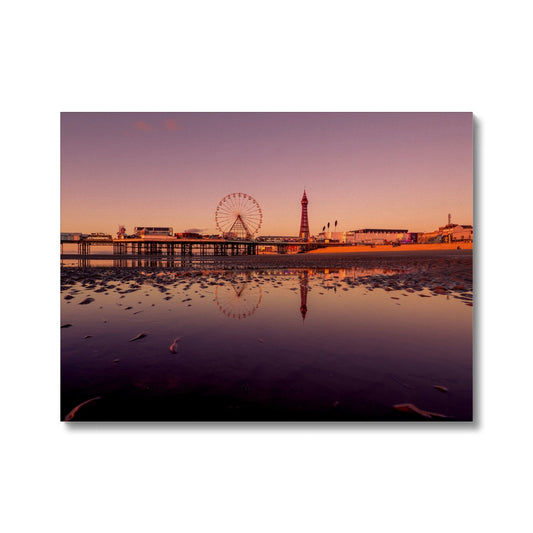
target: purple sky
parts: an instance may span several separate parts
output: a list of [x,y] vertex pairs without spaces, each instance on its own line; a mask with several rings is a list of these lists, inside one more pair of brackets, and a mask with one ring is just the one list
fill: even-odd
[[119,224],[124,224],[129,234],[135,226],[173,226],[175,232],[196,228],[216,234],[214,214],[218,203],[225,195],[235,192],[249,193],[260,204],[263,214],[262,235],[298,235],[302,193],[307,189],[310,232],[315,235],[329,222],[337,221],[339,231],[366,228],[405,228],[411,231],[431,231],[447,223],[448,212],[452,214],[452,222],[467,224],[473,223],[473,178],[472,113],[61,113],[61,231],[116,233]]

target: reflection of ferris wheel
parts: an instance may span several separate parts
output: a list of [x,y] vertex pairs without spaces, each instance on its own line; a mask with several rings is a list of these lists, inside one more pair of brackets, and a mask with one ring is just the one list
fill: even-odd
[[226,196],[218,203],[215,214],[215,218],[217,227],[225,236],[249,239],[253,237],[258,231],[262,222],[262,212],[260,207],[256,200],[250,195],[243,193],[233,193]]
[[252,285],[245,280],[239,279],[225,285],[219,286],[217,285],[215,289],[215,301],[220,311],[228,317],[238,319],[245,318],[253,314],[260,304],[262,296],[261,288],[257,285]]

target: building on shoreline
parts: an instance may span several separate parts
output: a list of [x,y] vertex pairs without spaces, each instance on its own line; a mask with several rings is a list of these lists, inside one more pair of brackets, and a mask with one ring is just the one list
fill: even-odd
[[134,235],[137,237],[156,237],[169,236],[173,236],[173,227],[147,227],[143,226],[141,227],[134,227]]
[[399,243],[409,243],[413,242],[413,235],[406,229],[390,229],[368,228],[348,232],[347,241],[352,244],[376,244]]
[[79,241],[83,238],[83,234],[78,232],[61,232],[60,235],[60,240],[63,241],[68,241],[75,242]]
[[382,229],[366,228],[364,229],[354,230],[343,232],[321,232],[318,236],[317,240],[321,242],[336,242],[344,244],[360,245],[366,245],[394,243],[417,243],[417,234],[410,232],[406,229]]
[[441,243],[464,242],[473,242],[473,225],[462,225],[449,223],[432,232],[424,233],[420,234],[419,239],[419,243]]

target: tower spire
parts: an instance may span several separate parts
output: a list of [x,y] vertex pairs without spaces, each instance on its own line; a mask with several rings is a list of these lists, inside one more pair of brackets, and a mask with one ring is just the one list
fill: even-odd
[[307,210],[308,202],[305,189],[303,195],[301,202],[302,208],[301,217],[301,221],[299,234],[299,238],[300,238],[306,241],[309,240],[310,234],[309,229],[308,214]]

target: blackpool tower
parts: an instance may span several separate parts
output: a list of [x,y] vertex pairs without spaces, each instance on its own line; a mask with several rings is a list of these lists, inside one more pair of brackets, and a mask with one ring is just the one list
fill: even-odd
[[309,240],[310,234],[309,229],[308,214],[307,209],[308,201],[305,190],[301,201],[302,209],[301,218],[301,222],[299,234],[299,238],[300,238],[306,241]]

